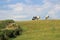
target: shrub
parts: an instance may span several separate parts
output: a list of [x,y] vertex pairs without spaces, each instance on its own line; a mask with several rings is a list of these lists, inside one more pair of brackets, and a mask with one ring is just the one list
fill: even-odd
[[14,23],[14,20],[5,20],[1,22],[0,25],[0,29],[3,28],[5,28],[8,24],[13,23]]
[[5,30],[5,35],[9,37],[10,38],[16,37],[14,33],[14,30]]
[[8,40],[9,38],[5,35],[4,31],[0,31],[0,40]]
[[16,29],[15,32],[16,37],[17,35],[21,35],[22,33],[22,31],[20,29]]
[[7,24],[14,23],[14,20],[7,20],[3,21],[3,23],[9,25]]
[[[6,21],[2,21],[0,24],[0,40],[8,40],[10,38],[14,38],[18,35],[21,35],[22,34],[22,30],[20,26],[16,24],[13,20],[4,20]],[[11,27],[9,26],[10,24],[11,26]],[[7,26],[8,29],[6,29]],[[13,25],[11,25],[11,24],[12,24]]]

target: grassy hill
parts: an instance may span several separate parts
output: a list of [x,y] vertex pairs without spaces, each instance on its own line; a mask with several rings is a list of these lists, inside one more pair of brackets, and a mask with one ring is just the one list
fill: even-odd
[[23,29],[23,34],[19,36],[16,36],[18,37],[12,40],[60,40],[60,20],[37,20],[39,21],[36,20],[34,21],[17,21],[16,23],[20,25]]

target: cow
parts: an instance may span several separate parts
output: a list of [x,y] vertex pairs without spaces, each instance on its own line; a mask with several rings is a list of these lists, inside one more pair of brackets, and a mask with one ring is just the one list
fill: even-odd
[[46,16],[45,19],[46,20],[50,17],[48,16]]
[[40,16],[33,16],[32,20],[39,20],[40,18]]

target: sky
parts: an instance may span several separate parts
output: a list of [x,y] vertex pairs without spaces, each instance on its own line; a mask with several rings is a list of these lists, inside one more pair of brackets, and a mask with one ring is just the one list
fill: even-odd
[[48,15],[50,18],[48,19],[60,19],[60,0],[0,0],[0,20],[10,19],[17,20],[31,20],[33,16],[40,16],[40,19],[46,19],[44,18]]

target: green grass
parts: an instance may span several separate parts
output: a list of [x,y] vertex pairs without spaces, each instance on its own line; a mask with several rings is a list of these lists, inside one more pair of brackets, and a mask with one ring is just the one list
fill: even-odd
[[34,21],[19,21],[21,22],[17,21],[16,23],[20,25],[23,29],[23,34],[19,36],[17,36],[17,38],[12,39],[15,40],[60,40],[60,20],[37,20],[39,21],[36,20]]

